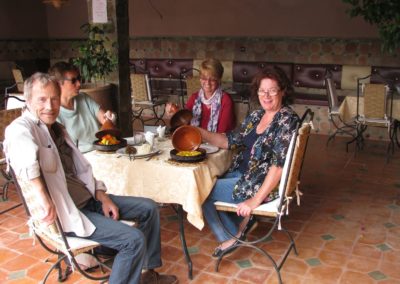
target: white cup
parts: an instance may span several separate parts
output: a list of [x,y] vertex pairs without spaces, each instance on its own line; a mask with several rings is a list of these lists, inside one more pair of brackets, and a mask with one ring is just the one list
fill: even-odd
[[149,131],[145,133],[145,139],[147,143],[151,145],[152,148],[154,145],[155,133]]
[[160,126],[162,125],[158,126],[157,131],[159,139],[160,138],[164,138],[165,134],[165,130],[167,128],[164,126]]
[[145,141],[145,137],[143,133],[135,133],[134,136],[134,140],[135,144],[140,144],[144,142]]

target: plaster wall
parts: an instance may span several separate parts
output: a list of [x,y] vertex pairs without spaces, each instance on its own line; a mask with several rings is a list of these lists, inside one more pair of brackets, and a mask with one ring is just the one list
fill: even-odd
[[[233,1],[229,0],[204,0],[200,1],[186,0],[163,1],[159,0],[129,0],[130,37],[174,37],[178,36],[265,37],[315,37],[338,38],[378,38],[377,30],[359,18],[351,19],[346,13],[347,5],[340,0],[321,1],[317,0],[270,0],[266,1],[254,0]],[[82,38],[83,35],[79,28],[84,23],[88,21],[87,0],[70,0],[60,9],[56,9],[50,5],[43,4],[41,0],[0,0],[0,39],[9,38],[17,39],[38,38],[62,39],[69,38]],[[108,0],[109,3],[116,0]]]
[[0,0],[0,39],[17,39],[38,38],[40,39],[47,38],[47,20],[45,6],[37,0]]
[[309,37],[362,38],[376,38],[378,34],[375,28],[359,18],[350,19],[346,12],[348,6],[340,0],[270,0],[266,1],[254,0],[233,1],[229,0],[204,0],[200,1],[188,0],[160,1],[133,0],[129,2],[130,26],[130,36],[148,37],[155,36],[228,36],[241,37],[245,36],[266,37]]

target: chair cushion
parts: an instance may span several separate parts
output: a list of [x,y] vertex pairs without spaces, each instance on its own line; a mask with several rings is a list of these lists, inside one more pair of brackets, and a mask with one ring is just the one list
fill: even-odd
[[94,241],[76,237],[67,237],[67,240],[69,245],[72,250],[78,250],[89,247],[101,245],[99,243]]
[[[278,198],[268,203],[264,203],[259,206],[253,210],[252,214],[256,215],[267,216],[276,216],[278,212],[278,207],[280,202],[280,198]],[[233,212],[236,212],[237,206],[237,204],[218,201],[214,203],[217,208],[217,210]]]

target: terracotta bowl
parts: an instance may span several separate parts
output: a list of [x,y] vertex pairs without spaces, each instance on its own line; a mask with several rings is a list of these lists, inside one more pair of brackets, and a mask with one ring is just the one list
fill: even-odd
[[179,151],[190,151],[197,150],[199,147],[201,143],[202,139],[200,131],[195,127],[189,125],[185,125],[180,127],[175,130],[172,136],[172,143],[174,148]]
[[191,120],[193,117],[191,110],[183,109],[178,111],[171,117],[170,124],[170,131],[173,132],[179,127],[183,125],[190,125]]
[[111,121],[107,119],[103,125],[101,126],[100,131],[99,131],[94,135],[99,139],[100,139],[107,134],[109,134],[117,138],[121,137],[121,131],[115,127],[115,126]]

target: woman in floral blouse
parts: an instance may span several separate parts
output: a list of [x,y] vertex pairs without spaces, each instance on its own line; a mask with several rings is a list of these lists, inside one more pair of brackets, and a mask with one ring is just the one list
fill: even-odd
[[276,189],[280,180],[282,171],[291,137],[295,130],[299,118],[295,112],[287,105],[288,97],[292,89],[290,82],[281,69],[275,67],[271,69],[265,69],[254,78],[252,85],[252,98],[258,98],[261,108],[256,110],[246,117],[239,130],[230,132],[226,134],[214,133],[201,129],[202,139],[223,149],[237,149],[238,152],[227,174],[218,179],[211,193],[203,205],[204,216],[217,239],[221,243],[215,250],[212,256],[217,257],[224,252],[230,252],[237,241],[229,236],[219,224],[214,202],[220,201],[238,204],[236,214],[221,212],[221,219],[226,228],[237,237],[243,239],[251,223],[250,218],[251,210],[263,203],[270,201],[278,197]]

